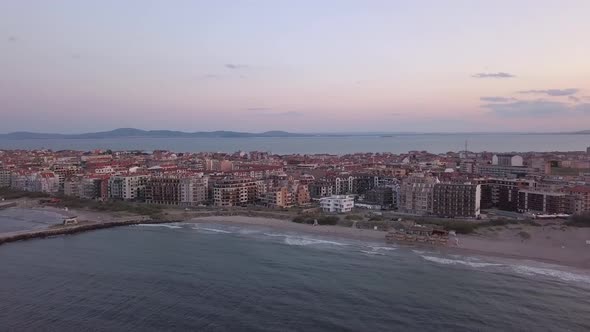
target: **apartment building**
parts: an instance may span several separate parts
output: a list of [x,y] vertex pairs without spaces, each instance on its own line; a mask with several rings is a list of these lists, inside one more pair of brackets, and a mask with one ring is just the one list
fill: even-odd
[[145,175],[135,174],[131,174],[127,175],[117,175],[110,177],[108,184],[109,192],[109,198],[113,199],[130,200],[143,199],[144,197],[146,184],[149,176]]
[[518,211],[522,213],[528,212],[532,213],[549,214],[568,214],[572,213],[572,206],[570,196],[563,192],[554,192],[540,191],[525,189],[518,192]]
[[229,207],[232,206],[244,206],[256,203],[261,195],[266,191],[263,181],[246,178],[235,178],[231,179],[226,179],[216,182],[213,186],[213,200],[215,206]]
[[0,188],[6,187],[10,187],[11,183],[11,177],[12,173],[10,170],[4,169],[0,169]]
[[590,213],[590,186],[575,186],[566,190],[567,194],[571,196],[572,202],[572,213],[577,214],[581,214]]
[[208,182],[206,177],[193,176],[189,175],[180,175],[174,174],[155,177],[150,178],[146,183],[145,198],[147,204],[156,204],[180,206],[194,206],[205,203],[208,195]]
[[400,187],[400,195],[399,210],[402,212],[419,215],[427,215],[432,213],[432,197],[434,186],[438,181],[436,178],[423,175],[414,175],[402,180]]
[[320,199],[320,207],[324,212],[335,213],[344,213],[351,212],[354,207],[354,195],[331,195],[333,196],[325,197]]
[[278,208],[287,208],[293,206],[293,196],[287,187],[281,187],[274,190],[271,190],[265,193],[261,197],[261,203],[267,207]]
[[435,184],[433,191],[433,197],[432,202],[433,214],[440,217],[447,217],[472,218],[477,218],[480,214],[481,190],[481,185],[475,184],[445,183]]

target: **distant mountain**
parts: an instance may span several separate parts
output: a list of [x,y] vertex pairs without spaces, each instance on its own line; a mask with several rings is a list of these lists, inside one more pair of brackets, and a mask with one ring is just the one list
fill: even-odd
[[572,134],[590,134],[590,130],[584,130],[582,131],[578,131],[570,133]]
[[165,130],[144,130],[132,128],[120,128],[111,131],[77,134],[60,134],[44,133],[22,132],[16,132],[5,134],[0,134],[0,139],[95,139],[118,138],[144,137],[155,138],[226,138],[269,137],[297,137],[310,136],[305,134],[299,134],[282,131],[270,131],[259,133],[252,133],[228,131],[196,132],[188,132]]

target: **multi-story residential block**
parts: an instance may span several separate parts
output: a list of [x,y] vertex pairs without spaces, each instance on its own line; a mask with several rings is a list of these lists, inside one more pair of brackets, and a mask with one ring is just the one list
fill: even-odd
[[192,206],[202,204],[206,201],[208,189],[207,178],[198,176],[173,174],[174,175],[167,175],[152,177],[147,181],[145,193],[145,197],[146,203],[153,204],[157,204],[181,206]]
[[487,209],[496,208],[501,210],[512,211],[518,211],[518,192],[522,189],[535,189],[537,184],[534,180],[520,179],[479,179],[472,182],[481,185],[481,209]]
[[76,197],[80,197],[81,195],[82,188],[81,179],[79,178],[70,178],[65,180],[64,179],[63,188],[63,194],[66,196]]
[[351,192],[358,195],[363,195],[368,191],[376,187],[380,179],[376,176],[368,174],[363,174],[361,175],[356,175],[353,180],[353,188]]
[[572,204],[571,197],[563,192],[554,192],[538,191],[527,189],[519,190],[518,197],[518,212],[526,212],[546,214],[568,214],[572,213]]
[[433,209],[433,214],[440,217],[450,217],[475,218],[480,215],[481,186],[477,184],[443,183],[435,184],[433,191],[433,201],[432,205]]
[[145,192],[145,187],[149,176],[145,175],[135,174],[130,174],[126,175],[116,175],[109,178],[109,198],[114,199],[130,200],[143,199]]
[[215,183],[213,186],[213,195],[214,205],[223,207],[238,206],[244,206],[256,203],[261,195],[265,192],[264,182],[260,180],[254,180],[247,178],[235,178],[231,179],[225,179]]
[[315,198],[320,198],[330,196],[335,194],[335,186],[332,182],[325,179],[321,179],[313,182],[309,184],[310,197]]
[[400,187],[400,197],[399,210],[406,213],[421,215],[427,215],[432,213],[432,194],[434,189],[434,185],[439,182],[436,178],[428,176],[414,175],[403,180]]
[[294,202],[297,206],[303,206],[309,204],[311,200],[310,191],[309,193],[308,185],[303,184],[299,184],[297,185],[292,187],[292,195]]
[[10,187],[11,183],[11,181],[12,171],[5,169],[0,169],[0,188],[6,187]]
[[378,205],[383,209],[391,209],[397,206],[397,192],[395,192],[393,187],[382,187],[378,188],[371,189],[365,192],[362,202],[366,204]]
[[576,187],[569,188],[565,191],[571,196],[573,206],[572,207],[572,213],[577,214],[581,214],[590,213],[590,186],[574,186]]
[[354,195],[333,195],[328,197],[324,197],[320,199],[320,207],[324,212],[337,213],[346,213],[351,211],[354,207]]
[[293,199],[292,194],[287,187],[282,187],[277,189],[268,191],[261,196],[261,202],[266,206],[274,208],[287,208],[293,206]]

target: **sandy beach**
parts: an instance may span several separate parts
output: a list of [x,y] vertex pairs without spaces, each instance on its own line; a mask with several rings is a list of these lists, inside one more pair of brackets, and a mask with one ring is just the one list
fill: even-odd
[[[590,239],[590,229],[569,227],[562,231],[560,227],[551,226],[543,227],[511,225],[500,230],[487,230],[477,235],[459,235],[459,247],[432,247],[444,252],[481,255],[517,259],[532,260],[590,270],[590,245],[585,244],[586,239]],[[290,231],[368,241],[373,242],[385,242],[385,232],[337,226],[316,226],[294,223],[287,220],[257,217],[235,216],[214,216],[208,217],[193,218],[189,221],[200,223],[209,223],[255,225]],[[523,241],[518,234],[521,230],[531,234],[531,238]],[[424,245],[401,244],[405,246],[423,247]]]

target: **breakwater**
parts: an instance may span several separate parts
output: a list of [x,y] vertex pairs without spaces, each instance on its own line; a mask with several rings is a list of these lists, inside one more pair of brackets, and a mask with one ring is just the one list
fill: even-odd
[[0,210],[3,209],[10,208],[8,207],[13,207],[17,206],[17,203],[15,202],[0,202]]
[[[68,235],[95,230],[117,227],[141,224],[159,224],[180,222],[186,220],[170,219],[149,219],[138,217],[139,219],[102,222],[85,222],[73,225],[61,225],[39,230],[33,230],[0,234],[0,245],[13,242],[41,238],[63,235]],[[291,215],[270,212],[248,211],[205,211],[201,212],[191,213],[186,217],[191,218],[218,216],[234,216],[238,215],[252,217],[261,217],[283,219],[290,219]]]

